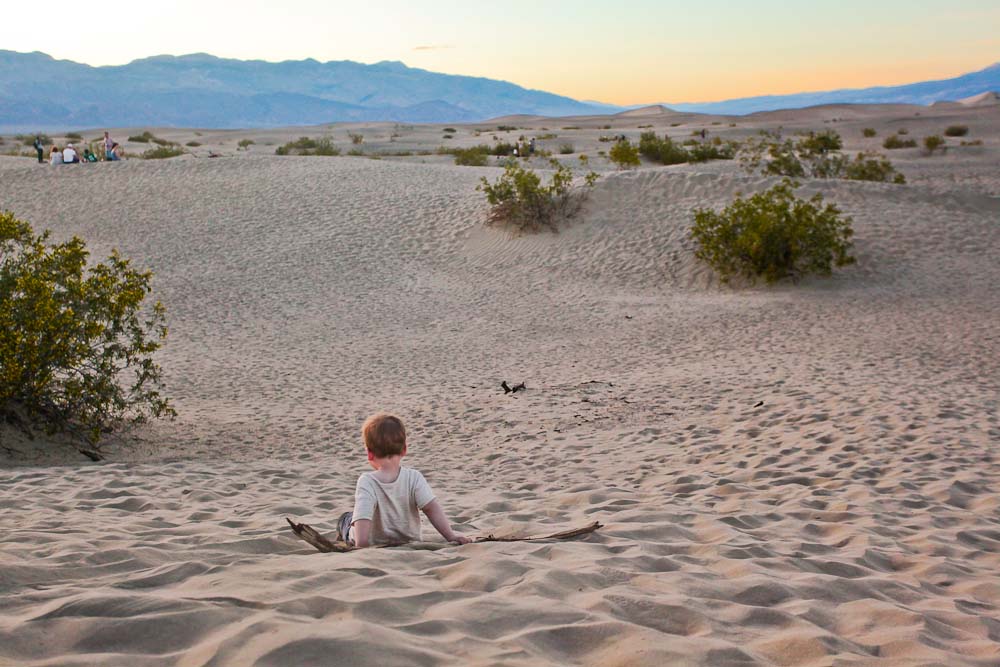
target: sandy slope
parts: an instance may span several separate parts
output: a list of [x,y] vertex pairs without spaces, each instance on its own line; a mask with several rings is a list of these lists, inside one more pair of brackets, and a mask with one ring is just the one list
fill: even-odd
[[[690,257],[689,212],[770,184],[725,163],[605,175],[579,221],[556,236],[511,238],[479,225],[485,210],[474,184],[497,171],[409,161],[250,156],[48,169],[13,158],[0,161],[0,205],[62,236],[81,233],[101,255],[114,246],[156,272],[156,292],[168,307],[172,336],[162,360],[181,417],[142,432],[134,449],[111,448],[112,463],[0,469],[0,665],[675,665],[1000,665],[1000,425],[996,419],[1000,354],[1000,182],[996,125],[970,115],[986,146],[928,160],[915,152],[894,154],[912,185],[810,182],[855,218],[859,264],[829,280],[738,291],[723,289]],[[330,530],[365,464],[356,433],[365,415],[381,407],[400,413],[410,426],[413,456],[464,533],[552,530],[599,518],[607,527],[582,541],[553,544],[482,544],[431,552],[379,550],[343,555],[317,555],[283,528],[284,515]],[[900,120],[865,112],[857,127],[874,124],[883,136]],[[527,381],[528,392],[504,397],[499,380]]]

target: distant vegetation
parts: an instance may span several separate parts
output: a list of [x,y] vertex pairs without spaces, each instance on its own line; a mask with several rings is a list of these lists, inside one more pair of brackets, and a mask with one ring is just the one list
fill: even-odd
[[638,148],[626,139],[624,139],[615,143],[609,152],[609,159],[620,169],[629,169],[634,167],[638,167],[641,163]]
[[761,132],[759,138],[747,140],[742,146],[741,161],[745,169],[752,173],[799,178],[805,177],[905,183],[905,179],[883,155],[873,152],[859,153],[852,159],[841,153],[842,139],[836,131],[829,130],[819,133],[811,132],[796,141],[782,137],[780,131],[770,132]]
[[186,146],[191,147],[198,147],[202,145],[200,142],[196,141],[190,141],[186,143]]
[[563,143],[559,145],[559,153],[565,155],[571,154],[575,152],[574,144],[570,143]]
[[51,145],[53,142],[50,136],[43,133],[38,133],[36,134],[20,134],[15,136],[15,139],[26,146],[33,146],[36,137],[40,138],[43,145]]
[[81,441],[95,445],[104,434],[126,423],[175,414],[165,397],[161,395],[161,369],[152,359],[167,334],[164,308],[160,303],[144,304],[153,274],[133,269],[129,260],[114,252],[103,262],[91,262],[84,241],[76,237],[62,243],[51,243],[48,231],[36,236],[31,226],[8,213],[0,213],[0,296],[0,419],[28,430],[42,427],[51,433],[64,432]]
[[148,131],[144,131],[142,134],[129,136],[127,141],[137,143],[154,143],[162,147],[171,146],[177,146],[177,143],[157,137]]
[[82,134],[75,132],[68,132],[64,135],[66,139],[73,140],[82,140],[83,138]]
[[275,154],[282,156],[288,155],[311,156],[335,156],[340,155],[340,150],[332,143],[331,139],[327,137],[323,137],[319,139],[312,139],[308,137],[300,137],[299,139],[285,144],[279,147],[275,150]]
[[769,284],[788,277],[794,279],[808,274],[831,275],[832,268],[852,264],[855,260],[850,254],[853,233],[851,217],[841,217],[841,211],[833,205],[823,206],[823,197],[818,194],[808,200],[797,197],[794,193],[797,183],[786,178],[782,183],[748,198],[738,197],[720,212],[704,209],[696,209],[690,235],[697,245],[696,256],[710,265],[725,283],[740,275],[752,283],[761,278]]
[[167,146],[160,146],[146,150],[146,151],[141,154],[142,159],[165,159],[180,156],[186,152],[181,147],[174,145],[169,145]]
[[893,150],[907,148],[913,148],[917,145],[915,140],[909,139],[902,139],[897,135],[891,135],[885,139],[883,143],[883,147],[888,150]]
[[443,129],[443,132],[449,134],[454,134],[458,131],[454,128],[449,127]]
[[571,168],[551,159],[550,164],[554,171],[547,185],[543,184],[542,178],[533,170],[524,168],[518,161],[508,161],[503,174],[492,184],[484,177],[477,189],[485,193],[490,209],[487,224],[505,226],[519,232],[535,232],[546,228],[556,232],[560,222],[570,218],[578,212],[586,193],[586,188],[592,187],[598,178],[597,174],[591,171],[584,178],[583,188],[574,188],[574,176]]
[[948,137],[963,137],[968,135],[969,130],[968,126],[960,125],[953,125],[946,128],[943,134]]
[[451,153],[454,157],[454,161],[456,165],[469,166],[487,166],[489,154],[485,146],[477,146],[475,147],[460,149],[454,149]]
[[638,148],[640,154],[650,160],[666,165],[671,165],[692,162],[705,162],[711,160],[729,160],[734,158],[739,147],[737,142],[724,142],[718,137],[713,138],[711,142],[700,142],[690,139],[686,146],[675,142],[666,134],[661,138],[651,131],[641,133]]
[[932,155],[939,150],[945,151],[946,142],[944,138],[938,135],[932,135],[924,138],[924,146],[928,155]]
[[864,137],[869,138],[875,137],[878,134],[874,128],[864,128],[862,131]]
[[357,145],[362,144],[364,140],[364,136],[359,133],[348,133],[351,143]]
[[243,148],[241,149],[247,150],[250,146],[255,144],[255,140],[245,138],[238,141],[238,148]]

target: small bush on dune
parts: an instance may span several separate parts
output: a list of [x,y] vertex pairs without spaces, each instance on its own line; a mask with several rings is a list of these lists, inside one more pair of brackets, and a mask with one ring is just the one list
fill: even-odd
[[946,142],[944,138],[938,135],[932,135],[924,138],[924,144],[927,154],[931,155],[939,149],[946,150],[945,146]]
[[50,136],[43,133],[37,133],[35,134],[20,134],[15,136],[15,140],[20,142],[25,146],[33,146],[35,141],[36,137],[40,138],[42,145],[51,145],[53,142]]
[[151,132],[145,130],[142,134],[129,136],[128,139],[129,142],[138,143],[149,143],[154,137]]
[[961,141],[961,146],[982,146],[983,144],[982,140],[978,139],[977,140],[967,141]]
[[144,159],[165,159],[180,156],[186,152],[181,147],[174,145],[167,145],[147,150],[140,155]]
[[489,156],[488,147],[482,146],[473,147],[462,149],[453,149],[454,160],[456,165],[467,166],[487,166]]
[[186,143],[186,146],[191,147],[199,147],[203,144],[197,141],[190,141]]
[[916,141],[911,139],[902,139],[897,135],[891,135],[884,140],[883,145],[884,149],[893,150],[907,148],[912,148],[916,147]]
[[274,154],[283,156],[288,155],[313,156],[335,156],[340,155],[340,150],[334,145],[329,137],[325,137],[315,140],[308,137],[301,137],[293,142],[289,142],[277,148]]
[[8,213],[0,213],[0,415],[27,428],[46,428],[50,433],[67,432],[94,445],[103,434],[126,423],[175,414],[162,393],[161,370],[152,357],[166,336],[165,312],[162,304],[144,305],[153,274],[134,270],[129,261],[114,251],[106,261],[91,265],[84,241],[75,237],[64,243],[50,243],[48,231],[36,236],[31,226]]
[[900,128],[897,132],[898,135],[908,135],[909,133],[908,129],[904,128]]
[[640,161],[638,148],[626,139],[616,142],[609,152],[609,159],[620,169],[627,169],[640,166]]
[[835,151],[841,150],[843,146],[842,138],[836,131],[830,130],[818,133],[810,132],[796,144],[796,149],[800,152],[805,154],[822,155]]
[[83,139],[82,133],[74,132],[68,132],[64,135],[67,140],[74,140],[78,141]]
[[852,264],[855,260],[850,254],[853,232],[850,218],[841,216],[841,211],[832,205],[823,206],[823,197],[818,194],[807,200],[796,197],[793,190],[799,185],[788,179],[770,189],[747,198],[739,196],[720,212],[704,209],[696,209],[690,234],[697,245],[696,256],[710,265],[723,282],[729,282],[733,277],[741,276],[752,282],[761,279],[770,284],[787,277],[796,278],[807,274],[830,275],[832,268]]
[[238,143],[238,148],[241,148],[245,150],[250,146],[255,144],[255,141],[246,137],[245,139],[241,139]]
[[676,144],[667,134],[661,139],[652,131],[641,133],[638,148],[640,154],[648,159],[667,165],[686,163],[689,158],[687,151],[682,147]]
[[968,135],[969,131],[968,126],[960,125],[954,125],[949,127],[944,131],[944,135],[948,137],[963,137]]
[[[556,231],[560,221],[572,217],[580,208],[586,192],[573,186],[574,177],[571,169],[555,160],[549,162],[555,171],[547,185],[543,184],[542,179],[534,170],[523,168],[517,160],[511,160],[505,167],[504,173],[492,184],[484,177],[477,189],[485,193],[490,209],[487,224],[508,226],[519,232],[537,231],[546,228]],[[598,175],[591,171],[584,178],[585,187],[592,187]]]
[[559,153],[565,155],[571,154],[575,152],[574,144],[568,143],[563,143],[559,145]]
[[449,127],[443,129],[443,132],[449,134],[454,134],[458,131],[454,128]]
[[898,172],[887,158],[877,153],[867,152],[858,153],[853,161],[845,161],[843,165],[843,178],[850,180],[856,180],[880,182],[891,182],[897,184],[905,184],[906,180],[903,174]]
[[347,133],[350,139],[352,144],[358,145],[363,143],[364,139],[364,135],[357,133]]
[[873,138],[878,134],[874,128],[864,128],[862,131],[864,137],[869,138]]

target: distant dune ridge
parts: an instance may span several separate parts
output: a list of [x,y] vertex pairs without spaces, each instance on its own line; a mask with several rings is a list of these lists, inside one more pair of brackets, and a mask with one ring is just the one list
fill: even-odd
[[[491,79],[434,73],[389,60],[369,65],[350,61],[319,62],[312,60],[273,62],[224,59],[206,54],[149,57],[121,66],[94,67],[41,54],[0,50],[0,131],[14,132],[65,128],[143,126],[250,128],[360,121],[437,122],[473,122],[506,115],[573,116],[621,112],[630,108],[574,99]],[[1000,63],[982,70],[951,79],[898,86],[746,98],[719,102],[668,105],[676,111],[734,115],[828,104],[861,103],[930,104],[967,98],[996,101],[1000,83]]]

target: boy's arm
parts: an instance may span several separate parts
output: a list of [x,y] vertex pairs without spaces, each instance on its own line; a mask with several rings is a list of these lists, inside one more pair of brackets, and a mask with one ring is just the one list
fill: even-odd
[[471,541],[468,537],[458,534],[453,531],[441,505],[435,500],[433,500],[424,506],[422,510],[436,530],[449,542],[456,542],[460,544],[465,544]]
[[370,541],[372,521],[368,519],[360,519],[352,523],[353,542],[357,548],[364,548],[370,546]]

